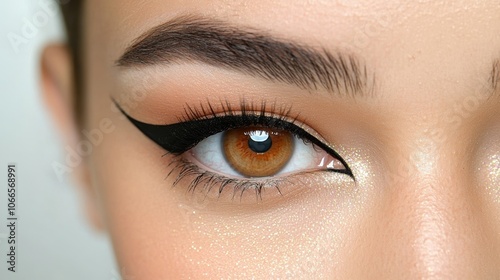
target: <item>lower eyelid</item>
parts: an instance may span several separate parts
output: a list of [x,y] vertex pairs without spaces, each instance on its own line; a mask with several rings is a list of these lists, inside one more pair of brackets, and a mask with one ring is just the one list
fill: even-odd
[[[314,186],[303,182],[311,182],[312,178],[317,178],[312,182],[317,182],[323,178],[330,178],[326,172],[317,171],[334,171],[328,166],[335,158],[322,149],[295,136],[294,141],[295,145],[302,148],[296,149],[288,164],[274,176],[255,178],[245,178],[231,169],[225,158],[220,149],[223,132],[206,138],[204,142],[200,142],[197,146],[174,159],[171,173],[175,180],[174,185],[180,184],[190,192],[219,200],[227,201],[236,200],[236,202],[253,202],[262,200],[264,196],[266,200],[280,197],[286,194],[288,198],[293,193],[301,192]],[[193,150],[199,148],[209,153],[204,155],[211,160],[202,164],[193,154]],[[225,167],[219,165],[226,166],[225,174],[221,174],[220,169]],[[336,160],[334,168],[338,169],[340,161]],[[302,161],[301,166],[293,165],[293,162]],[[340,174],[335,174],[335,178],[343,178],[336,176]],[[308,163],[308,166],[304,166],[304,162]]]
[[[174,186],[181,184],[190,194],[188,199],[201,199],[209,204],[211,199],[218,205],[230,205],[228,203],[232,203],[253,205],[258,202],[265,202],[268,206],[276,207],[276,203],[284,202],[283,197],[289,199],[305,193],[314,192],[322,188],[330,188],[335,185],[337,187],[333,189],[340,193],[347,192],[354,186],[351,179],[343,174],[331,172],[321,172],[322,176],[313,171],[306,171],[290,174],[290,176],[274,178],[244,179],[239,180],[229,179],[224,177],[201,169],[196,165],[178,158],[175,160],[174,171],[170,174],[175,178]],[[178,173],[185,173],[180,177]],[[262,204],[258,208],[262,210]]]

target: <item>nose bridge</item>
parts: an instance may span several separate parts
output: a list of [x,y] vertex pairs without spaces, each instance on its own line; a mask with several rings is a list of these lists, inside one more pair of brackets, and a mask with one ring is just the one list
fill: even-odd
[[400,262],[412,276],[416,276],[420,279],[447,279],[457,277],[462,280],[465,275],[475,275],[477,268],[482,266],[478,255],[487,243],[481,232],[481,211],[477,209],[478,201],[470,182],[473,182],[463,170],[468,170],[464,154],[456,152],[461,147],[454,147],[449,143],[416,135],[408,138],[415,139],[403,149],[400,156],[410,158],[412,167],[406,176],[399,180],[391,183],[390,190],[390,209],[395,210],[390,213],[391,217],[389,223],[391,230],[387,241],[396,255],[407,261]]
[[451,181],[446,184],[437,178],[430,176],[426,178],[424,175],[420,182],[408,182],[405,187],[410,187],[414,186],[415,190],[408,190],[411,194],[400,202],[408,206],[406,215],[408,215],[408,245],[411,245],[409,255],[414,261],[417,272],[423,276],[431,276],[438,275],[446,271],[447,267],[452,267],[452,259],[457,255],[458,251],[467,251],[456,247],[460,244],[454,244],[456,240],[461,240],[463,232],[458,229],[462,227],[456,223],[462,223],[461,219],[466,216],[461,213],[466,208],[460,208],[454,209],[452,199],[454,190],[447,192],[444,189],[448,186],[453,188]]

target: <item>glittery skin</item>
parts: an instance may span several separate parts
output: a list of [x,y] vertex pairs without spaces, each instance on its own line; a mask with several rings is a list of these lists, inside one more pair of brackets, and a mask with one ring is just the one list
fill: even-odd
[[[88,208],[102,218],[113,243],[119,265],[134,279],[496,279],[500,273],[500,183],[499,166],[500,112],[496,70],[491,68],[500,57],[500,7],[497,0],[471,1],[301,1],[279,0],[232,1],[188,0],[177,1],[85,0],[90,20],[85,21],[84,45],[86,129],[96,129],[104,118],[111,119],[116,129],[106,136],[74,174],[86,174]],[[175,160],[111,109],[110,94],[118,101],[141,96],[128,113],[148,123],[173,124],[185,115],[186,104],[194,107],[209,100],[214,105],[226,100],[234,107],[246,100],[247,104],[276,103],[282,108],[288,108],[319,137],[342,157],[354,173],[354,178],[331,172],[314,172],[290,176],[279,185],[282,196],[276,188],[265,188],[261,199],[250,191],[235,199],[231,191],[202,192],[203,187],[189,191],[190,180],[174,184],[175,176],[167,176]],[[228,67],[219,67],[191,59],[174,64],[121,68],[114,63],[142,33],[183,14],[217,19],[237,28],[254,31],[315,50],[351,54],[374,75],[373,88],[355,96],[317,89],[306,90],[283,81],[272,81]],[[58,107],[69,99],[52,104],[64,127],[71,116],[61,114],[71,110]],[[55,80],[45,88],[50,91],[72,83]],[[47,100],[61,98],[64,94],[55,91]],[[49,72],[41,76],[48,80],[58,73]],[[43,67],[44,71],[69,68],[61,67]],[[237,45],[239,50],[247,50],[246,45]],[[84,128],[72,127],[74,134]]]
[[[346,176],[325,176],[317,175],[301,180],[300,184],[306,188],[314,186],[316,190],[305,190],[301,195],[306,197],[307,207],[302,199],[284,197],[284,201],[279,202],[270,209],[259,210],[251,214],[236,215],[229,220],[218,221],[216,211],[209,214],[192,211],[189,215],[191,241],[177,248],[179,256],[208,253],[210,257],[203,259],[186,259],[185,261],[200,268],[204,275],[213,278],[224,278],[228,275],[237,279],[250,278],[255,275],[265,275],[287,279],[303,279],[313,275],[324,279],[342,263],[341,253],[346,251],[345,244],[349,242],[348,229],[355,226],[356,217],[359,213],[359,194],[352,180]],[[335,205],[329,208],[322,208],[326,200]],[[319,195],[318,190],[328,188],[327,194]],[[185,276],[193,276],[189,271]],[[216,206],[207,205],[205,209]],[[225,264],[220,266],[216,265],[221,263]]]
[[496,203],[500,203],[500,154],[496,154],[490,156],[487,162],[487,166],[488,174],[487,176],[488,180],[487,189],[490,195],[493,196]]
[[[354,235],[348,234],[359,227],[360,215],[366,206],[366,188],[363,192],[358,187],[371,188],[367,180],[372,172],[361,154],[351,150],[349,160],[359,173],[355,174],[357,181],[345,175],[328,172],[319,172],[308,175],[296,176],[291,184],[281,189],[283,196],[278,196],[271,190],[264,194],[261,201],[255,201],[255,197],[249,196],[242,201],[229,201],[224,197],[218,199],[204,198],[201,192],[187,197],[187,202],[182,204],[185,228],[176,234],[189,237],[184,242],[175,245],[176,255],[190,266],[195,266],[204,273],[195,275],[193,271],[185,271],[183,277],[195,279],[202,276],[211,278],[232,279],[251,278],[257,275],[267,275],[266,277],[285,279],[310,279],[311,275],[320,279],[326,279],[338,273],[338,269],[343,267],[343,255],[349,254]],[[186,256],[206,255],[206,258],[190,258]],[[221,203],[225,205],[221,210]]]

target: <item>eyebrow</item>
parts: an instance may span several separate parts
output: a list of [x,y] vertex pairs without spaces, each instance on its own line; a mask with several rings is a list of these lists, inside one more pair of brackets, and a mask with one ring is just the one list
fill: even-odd
[[193,16],[181,16],[153,28],[134,40],[124,53],[115,63],[120,67],[149,66],[179,62],[201,62],[209,65],[237,71],[269,80],[291,84],[303,89],[316,90],[323,88],[330,92],[345,96],[362,96],[372,92],[374,81],[374,75],[369,75],[366,66],[360,62],[359,58],[353,55],[339,52],[331,53],[323,48],[318,50],[311,47],[273,37],[262,31],[251,28],[237,27],[225,22],[213,19]]

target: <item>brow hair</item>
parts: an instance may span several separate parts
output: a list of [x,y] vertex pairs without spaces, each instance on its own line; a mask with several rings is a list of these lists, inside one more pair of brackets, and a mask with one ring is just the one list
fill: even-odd
[[218,67],[235,70],[270,80],[292,84],[304,89],[317,90],[320,86],[331,92],[347,95],[363,95],[370,91],[370,87],[373,83],[373,78],[369,76],[366,65],[360,64],[360,59],[352,55],[339,52],[333,54],[322,48],[316,49],[293,42],[282,40],[271,36],[262,31],[251,28],[239,27],[214,19],[191,16],[181,16],[153,28],[133,41],[116,63],[119,67],[147,66],[189,61],[196,61]]

